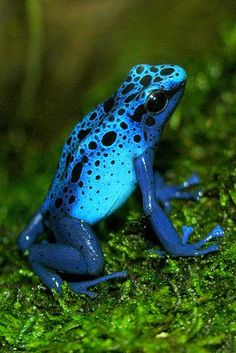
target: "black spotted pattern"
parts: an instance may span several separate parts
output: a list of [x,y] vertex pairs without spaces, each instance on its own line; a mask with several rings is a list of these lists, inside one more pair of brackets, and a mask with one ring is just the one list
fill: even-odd
[[133,99],[134,101],[134,99],[137,95],[137,93],[133,93],[135,94],[132,94],[125,99],[124,102],[127,103],[131,102]]
[[118,111],[118,115],[123,115],[125,113],[125,109],[124,108],[120,108]]
[[[155,111],[150,114],[146,104],[149,93],[157,90],[164,91],[171,86],[171,80],[180,82],[183,74],[178,67],[169,65],[138,65],[131,70],[127,79],[121,86],[117,92],[104,102],[100,104],[78,124],[66,142],[55,180],[52,186],[44,208],[47,217],[55,217],[54,211],[74,216],[73,212],[77,212],[86,221],[103,208],[105,203],[110,210],[115,202],[112,196],[123,189],[126,178],[132,172],[133,158],[142,153],[149,146],[154,146],[159,138],[161,128]],[[120,177],[124,169],[125,176]]]
[[129,127],[128,126],[125,122],[121,122],[120,125],[123,130],[125,130]]
[[71,153],[68,153],[66,160],[66,170],[71,160]]
[[69,199],[69,203],[71,204],[75,202],[75,196],[73,195],[71,195]]
[[141,140],[141,136],[137,134],[133,137],[134,142],[139,143]]
[[152,80],[152,76],[150,75],[146,75],[138,82],[141,82],[139,83],[145,87],[149,86]]
[[72,138],[73,137],[69,137],[67,141],[67,145],[69,146],[71,144]]
[[93,150],[97,148],[97,143],[95,141],[91,141],[88,146],[90,150]]
[[162,77],[158,76],[156,76],[153,81],[154,82],[160,82],[164,79]]
[[105,113],[109,113],[113,107],[115,103],[114,97],[110,97],[109,99],[105,101],[103,106]]
[[115,142],[117,137],[117,133],[114,131],[111,131],[107,132],[107,133],[103,135],[102,140],[102,144],[105,146],[110,146]]
[[143,65],[142,67],[141,65],[137,67],[136,71],[139,76],[144,70]]
[[82,172],[83,167],[83,163],[81,162],[79,162],[75,164],[72,170],[71,178],[71,182],[74,183],[78,182],[79,179]]
[[87,135],[91,132],[91,128],[84,130],[80,130],[77,136],[79,141],[80,141],[87,137]]
[[97,114],[98,113],[94,112],[90,115],[89,120],[93,121],[97,116]]
[[57,208],[61,207],[61,206],[63,203],[63,199],[61,198],[57,198],[55,201],[55,207]]
[[136,108],[134,112],[131,116],[131,119],[136,122],[141,122],[144,115],[145,113],[146,115],[146,111],[143,104],[141,105],[140,105]]
[[164,76],[171,75],[174,71],[174,69],[172,68],[164,68],[166,69],[162,69],[160,73],[163,77]]
[[126,94],[132,90],[132,89],[136,86],[132,83],[128,85],[122,90],[122,94]]

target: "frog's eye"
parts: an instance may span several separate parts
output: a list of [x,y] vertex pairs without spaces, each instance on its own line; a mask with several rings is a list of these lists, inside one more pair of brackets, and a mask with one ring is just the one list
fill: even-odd
[[155,91],[151,92],[146,101],[145,106],[146,110],[150,112],[151,113],[158,113],[162,111],[166,106],[168,102],[168,99],[164,92],[158,91]]

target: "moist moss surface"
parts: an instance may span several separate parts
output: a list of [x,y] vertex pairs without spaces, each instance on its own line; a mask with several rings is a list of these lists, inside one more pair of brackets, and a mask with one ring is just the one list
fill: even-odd
[[31,271],[26,258],[18,250],[15,243],[17,235],[40,204],[52,176],[62,138],[56,140],[57,152],[49,153],[31,138],[25,146],[21,154],[21,162],[17,158],[13,167],[9,162],[14,156],[14,146],[20,144],[19,137],[12,136],[10,144],[3,145],[1,159],[9,164],[9,170],[1,167],[0,174],[3,187],[1,191],[0,218],[1,235],[0,240],[0,332],[2,351],[56,352],[152,352],[231,353],[235,351],[236,317],[235,293],[236,227],[236,176],[235,153],[236,110],[235,93],[236,85],[234,60],[235,56],[236,31],[232,30],[226,37],[221,57],[202,59],[201,63],[189,65],[188,72],[190,78],[183,101],[166,130],[158,150],[156,165],[170,184],[182,181],[194,171],[201,176],[204,195],[199,202],[174,201],[171,219],[180,233],[182,224],[195,226],[195,231],[191,241],[196,241],[203,237],[218,223],[225,229],[225,236],[219,240],[220,250],[207,256],[195,258],[162,258],[149,251],[150,247],[160,248],[147,221],[142,215],[140,195],[138,191],[114,217],[97,226],[96,230],[102,242],[106,264],[104,273],[126,269],[129,275],[127,279],[113,280],[95,287],[97,297],[93,299],[73,293],[65,283],[62,296],[52,293],[43,286],[37,276]]

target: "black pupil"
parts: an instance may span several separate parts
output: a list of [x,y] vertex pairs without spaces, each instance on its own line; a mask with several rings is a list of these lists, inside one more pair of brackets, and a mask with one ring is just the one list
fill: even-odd
[[150,112],[154,112],[156,113],[162,111],[165,107],[167,103],[167,99],[166,95],[163,92],[155,91],[150,94],[146,103],[146,109]]

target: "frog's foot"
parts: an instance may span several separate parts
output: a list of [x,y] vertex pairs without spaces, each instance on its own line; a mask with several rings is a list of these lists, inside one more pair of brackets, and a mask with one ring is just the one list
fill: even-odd
[[105,281],[107,281],[114,278],[126,277],[128,273],[124,272],[115,272],[92,280],[80,282],[69,282],[69,284],[73,291],[79,294],[84,294],[92,298],[95,297],[96,297],[96,293],[89,290],[87,289],[89,288]]
[[[32,268],[38,275],[46,286],[51,289],[55,289],[60,295],[62,292],[62,288],[63,280],[57,272],[57,271],[79,275],[93,275],[98,274],[101,270],[101,261],[97,260],[98,262],[93,264],[93,269],[88,270],[88,265],[84,260],[82,254],[75,248],[70,245],[64,244],[52,244],[44,240],[41,244],[34,245],[30,251],[29,259]],[[115,278],[124,277],[128,276],[126,272],[115,272],[89,281],[73,282],[69,282],[72,289],[77,293],[82,293],[87,295],[94,298],[95,294],[87,289],[100,283]]]
[[180,199],[193,200],[195,201],[200,199],[202,195],[202,192],[200,191],[191,192],[185,191],[187,188],[199,185],[200,181],[200,177],[196,174],[192,174],[187,180],[180,184],[175,186],[167,186],[164,181],[161,175],[157,172],[156,172],[154,176],[154,180],[156,193],[156,197],[157,199],[167,212],[171,212],[171,200],[176,199]]
[[[46,241],[44,241],[39,244],[33,246],[30,251],[29,259],[32,268],[38,275],[46,286],[51,289],[55,289],[61,295],[63,280],[57,272],[62,272],[77,275],[93,275],[91,276],[98,275],[102,271],[101,260],[97,259],[93,264],[91,269],[89,269],[88,263],[85,262],[82,253],[70,245],[58,243],[52,244]],[[95,296],[95,293],[89,291],[87,288],[108,280],[115,278],[128,276],[126,272],[115,272],[98,278],[87,281],[75,282],[69,282],[72,289],[77,293],[82,293],[91,297]]]
[[213,239],[221,237],[225,234],[222,228],[218,225],[205,237],[205,238],[194,244],[189,244],[187,243],[191,234],[193,233],[194,229],[194,228],[186,226],[182,226],[182,246],[179,247],[173,255],[176,256],[195,256],[202,255],[218,250],[218,246],[217,244],[213,244],[207,247],[208,248],[201,249],[203,245],[204,245]]

